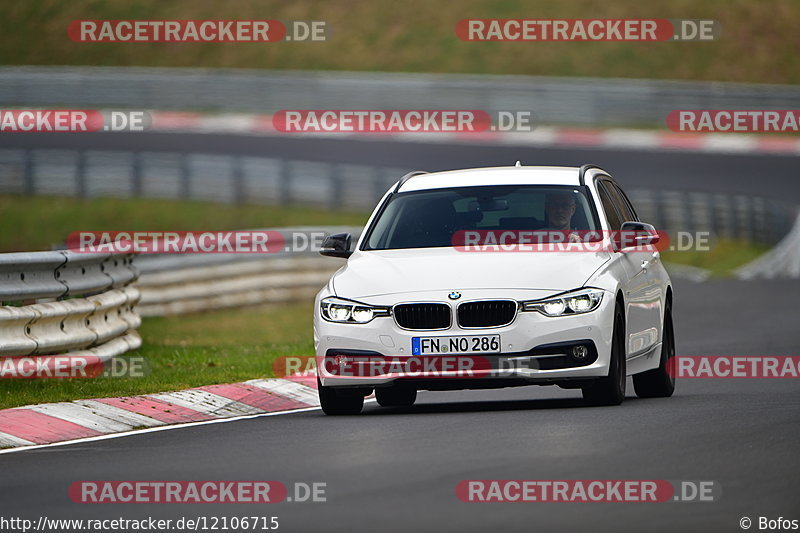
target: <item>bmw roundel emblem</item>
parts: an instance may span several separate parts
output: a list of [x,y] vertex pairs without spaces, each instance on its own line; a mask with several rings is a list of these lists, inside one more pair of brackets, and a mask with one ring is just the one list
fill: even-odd
[[461,297],[461,293],[457,291],[452,291],[454,292],[449,293],[448,297],[452,300],[456,300],[460,298]]

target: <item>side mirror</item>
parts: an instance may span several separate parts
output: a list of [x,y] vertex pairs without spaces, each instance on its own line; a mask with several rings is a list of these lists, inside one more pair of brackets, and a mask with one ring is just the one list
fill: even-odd
[[347,258],[354,252],[350,250],[352,237],[350,233],[340,233],[327,236],[324,240],[320,252],[321,255],[325,256],[341,258]]
[[615,234],[614,243],[617,250],[622,250],[628,248],[635,248],[657,244],[660,240],[660,236],[653,225],[641,222],[628,221],[623,223],[620,231]]

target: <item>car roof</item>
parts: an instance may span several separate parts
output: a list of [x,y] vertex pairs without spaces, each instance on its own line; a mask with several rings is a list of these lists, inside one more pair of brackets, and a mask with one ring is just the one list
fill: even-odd
[[576,186],[580,185],[579,172],[579,167],[535,166],[508,166],[504,167],[492,167],[467,169],[429,173],[422,173],[413,176],[401,183],[399,189],[395,192],[406,192],[431,189],[471,186],[528,184],[533,185],[563,185]]

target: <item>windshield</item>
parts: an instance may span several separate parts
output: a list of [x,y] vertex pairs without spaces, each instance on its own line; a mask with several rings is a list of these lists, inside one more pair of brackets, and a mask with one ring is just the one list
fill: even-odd
[[592,231],[600,228],[585,187],[528,185],[504,185],[423,190],[393,195],[373,223],[362,249],[367,250],[443,247],[453,246],[454,236],[459,232],[475,230],[482,231],[538,231]]

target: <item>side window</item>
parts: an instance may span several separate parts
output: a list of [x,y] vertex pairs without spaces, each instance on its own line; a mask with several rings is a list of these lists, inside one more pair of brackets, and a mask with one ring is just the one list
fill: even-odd
[[620,191],[614,184],[614,183],[608,180],[602,180],[601,185],[606,191],[610,197],[612,202],[615,206],[623,222],[628,221],[636,221],[635,215]]
[[609,224],[609,229],[613,231],[620,229],[622,224],[621,215],[619,214],[614,202],[606,187],[604,182],[597,182],[598,190],[602,206]]
[[616,207],[620,217],[622,217],[622,221],[626,222],[630,220],[636,220],[636,216],[628,205],[628,203],[622,196],[622,194],[618,188],[614,186],[613,182],[606,180],[600,182],[610,197]]
[[621,212],[626,221],[639,221],[638,217],[631,203],[619,186],[610,182],[605,184],[611,188],[613,193],[618,199],[623,210]]

